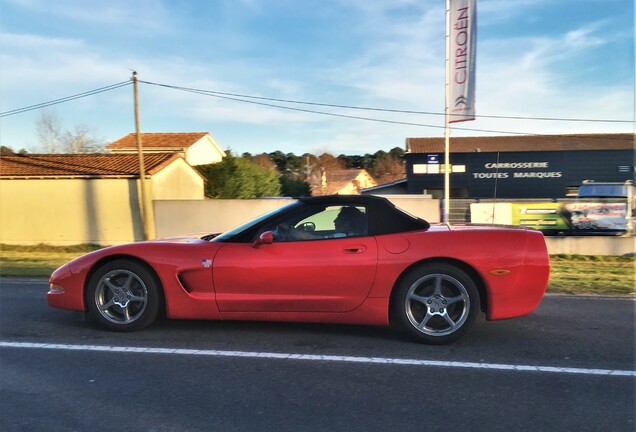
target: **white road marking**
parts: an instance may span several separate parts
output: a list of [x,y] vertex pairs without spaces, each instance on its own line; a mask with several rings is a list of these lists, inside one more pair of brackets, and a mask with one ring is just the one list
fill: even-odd
[[611,301],[622,300],[636,302],[636,297],[628,294],[624,295],[596,295],[594,294],[582,295],[564,294],[552,293],[546,293],[543,298],[552,298],[572,300],[592,300]]
[[56,344],[0,341],[0,348],[33,349],[84,351],[120,353],[164,354],[198,356],[252,358],[286,360],[324,361],[351,363],[356,363],[434,367],[482,369],[506,371],[573,374],[603,376],[619,376],[636,377],[636,370],[620,370],[559,367],[484,363],[449,361],[353,356],[303,354],[237,351],[207,350],[149,347],[135,347],[65,344]]

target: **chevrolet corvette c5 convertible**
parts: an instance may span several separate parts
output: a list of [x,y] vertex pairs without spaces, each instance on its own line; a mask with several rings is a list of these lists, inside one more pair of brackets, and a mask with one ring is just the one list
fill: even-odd
[[479,314],[484,313],[487,320],[499,320],[523,316],[533,311],[542,299],[549,277],[549,259],[544,239],[540,232],[528,228],[463,225],[430,224],[401,210],[384,198],[365,195],[357,196],[336,196],[302,198],[220,235],[141,242],[104,248],[80,257],[58,268],[51,276],[47,302],[53,307],[85,312],[101,327],[117,331],[132,331],[146,327],[162,316],[172,319],[288,321],[393,326],[421,342],[441,345],[457,340],[469,330]]

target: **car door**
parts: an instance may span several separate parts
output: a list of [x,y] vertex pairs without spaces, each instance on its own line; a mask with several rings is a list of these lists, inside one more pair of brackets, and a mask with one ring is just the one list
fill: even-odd
[[347,237],[305,241],[276,242],[255,247],[247,243],[229,243],[220,250],[214,259],[213,276],[219,310],[223,312],[346,312],[354,309],[364,301],[370,290],[375,277],[377,262],[377,243],[373,236]]

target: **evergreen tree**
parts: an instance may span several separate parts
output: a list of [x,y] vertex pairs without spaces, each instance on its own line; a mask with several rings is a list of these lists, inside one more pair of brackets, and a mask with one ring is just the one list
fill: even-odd
[[281,195],[283,196],[294,197],[311,196],[311,191],[310,184],[307,182],[302,180],[290,178],[289,176],[283,175],[279,178],[281,186]]
[[253,163],[250,159],[233,156],[229,150],[226,157],[220,163],[196,167],[207,180],[205,188],[205,195],[210,198],[233,199],[233,198],[246,199],[280,195],[281,185],[276,172]]

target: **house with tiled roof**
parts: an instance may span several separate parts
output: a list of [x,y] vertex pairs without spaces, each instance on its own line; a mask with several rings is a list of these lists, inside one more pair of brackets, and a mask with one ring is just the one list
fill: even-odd
[[[140,207],[141,187],[139,160],[135,154],[27,154],[0,156],[0,244],[73,244],[92,243],[106,245],[141,240],[145,238]],[[152,203],[156,200],[204,200],[204,178],[177,153],[153,153],[144,155],[146,192],[145,201],[149,216],[148,237],[154,237],[154,222],[152,218]]]
[[[194,166],[211,164],[220,162],[226,154],[215,141],[208,132],[190,132],[186,133],[141,133],[142,147],[144,154],[161,153],[171,152],[180,154],[190,165]],[[131,133],[106,146],[107,150],[114,154],[136,154],[138,150],[136,134]]]
[[364,169],[327,170],[322,171],[322,176],[319,184],[312,184],[312,195],[351,194],[360,194],[361,189],[377,186],[375,179]]
[[[451,198],[485,199],[489,198],[518,199],[522,198],[557,199],[576,194],[577,187],[585,180],[604,182],[623,182],[634,179],[635,169],[634,158],[636,134],[632,133],[608,134],[521,135],[482,137],[450,137],[450,182]],[[406,138],[407,191],[411,194],[429,194],[436,198],[442,198],[444,194],[444,138]]]
[[[139,160],[137,155],[85,154],[27,154],[21,155],[14,155],[2,156],[2,163],[0,167],[0,178],[4,179],[19,178],[25,179],[34,178],[110,178],[139,177]],[[151,175],[156,174],[168,165],[181,158],[177,153],[159,153],[155,154],[145,155],[144,162],[146,174]]]

